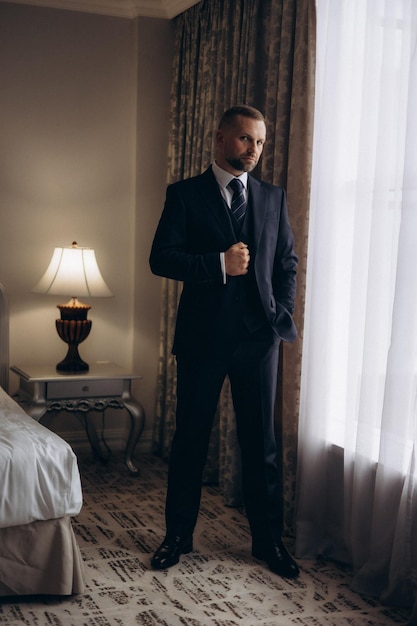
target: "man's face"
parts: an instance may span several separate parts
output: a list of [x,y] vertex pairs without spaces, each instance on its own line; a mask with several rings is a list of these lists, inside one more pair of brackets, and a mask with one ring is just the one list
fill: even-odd
[[219,166],[235,176],[252,171],[257,164],[262,153],[266,135],[266,127],[263,121],[253,119],[242,115],[235,116],[233,124],[217,131],[216,139],[217,151],[216,161]]

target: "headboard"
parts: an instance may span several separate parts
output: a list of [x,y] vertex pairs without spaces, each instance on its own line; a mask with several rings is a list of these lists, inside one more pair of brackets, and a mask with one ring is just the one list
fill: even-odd
[[6,391],[8,391],[9,358],[9,327],[8,306],[8,302],[6,292],[4,287],[0,282],[0,386]]

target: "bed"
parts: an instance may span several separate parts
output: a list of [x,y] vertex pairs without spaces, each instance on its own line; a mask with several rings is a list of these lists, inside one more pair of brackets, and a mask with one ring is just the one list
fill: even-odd
[[83,562],[70,519],[81,511],[82,504],[82,494],[80,477],[76,458],[70,446],[61,438],[31,418],[8,394],[8,312],[5,288],[0,283],[0,535],[0,596],[47,595],[70,595],[84,591]]

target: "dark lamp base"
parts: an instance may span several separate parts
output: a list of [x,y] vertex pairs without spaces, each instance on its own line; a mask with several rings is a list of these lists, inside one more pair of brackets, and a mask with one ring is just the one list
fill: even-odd
[[58,334],[62,340],[68,344],[68,351],[66,356],[56,367],[57,371],[73,373],[86,371],[90,370],[88,364],[81,359],[78,350],[78,344],[85,340],[89,335],[92,323],[91,320],[86,319],[82,320],[76,319],[60,319],[56,321],[56,327]]
[[89,370],[89,365],[81,359],[79,354],[77,345],[71,344],[70,343],[66,357],[60,362],[56,366],[57,371],[66,372],[70,372],[75,373]]

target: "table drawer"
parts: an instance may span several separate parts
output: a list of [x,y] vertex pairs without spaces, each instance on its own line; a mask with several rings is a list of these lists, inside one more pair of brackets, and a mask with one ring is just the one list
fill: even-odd
[[69,398],[97,397],[116,396],[121,396],[123,391],[123,379],[112,380],[84,381],[56,381],[47,383],[47,399]]

